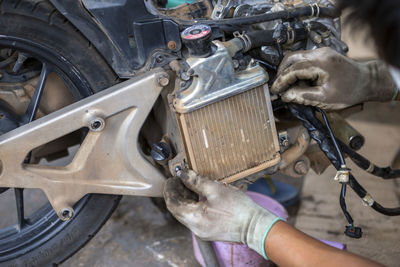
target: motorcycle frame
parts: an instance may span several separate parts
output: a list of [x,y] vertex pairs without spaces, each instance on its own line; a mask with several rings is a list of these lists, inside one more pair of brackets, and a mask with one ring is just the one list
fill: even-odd
[[[169,82],[169,75],[161,69],[157,68],[100,92],[0,136],[0,187],[29,188],[38,188],[43,190],[47,196],[50,203],[61,219],[67,220],[73,217],[73,205],[86,194],[93,193],[132,195],[161,197],[165,177],[148,159],[141,150],[138,140],[139,133],[143,124],[154,105],[162,90]],[[33,149],[84,127],[90,128],[88,132],[71,163],[66,166],[50,166],[24,163],[25,158]]]
[[150,0],[50,0],[57,10],[71,22],[96,48],[120,78],[129,78],[133,77],[144,68],[144,71],[157,67],[163,66],[176,57],[182,46],[180,36],[179,24],[170,18],[164,17],[162,19],[152,7]]

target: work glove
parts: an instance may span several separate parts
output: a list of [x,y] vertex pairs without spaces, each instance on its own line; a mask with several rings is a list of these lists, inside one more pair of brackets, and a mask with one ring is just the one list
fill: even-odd
[[325,109],[335,110],[344,108],[369,101],[377,101],[384,102],[392,100],[397,95],[397,89],[388,69],[384,62],[375,60],[363,62],[357,62],[336,52],[330,48],[321,48],[315,50],[295,52],[286,55],[279,68],[276,80],[272,86],[271,91],[276,94],[280,94],[283,101],[315,106]]
[[176,219],[189,228],[192,232],[203,240],[216,241],[239,242],[246,244],[255,251],[267,258],[264,251],[264,242],[269,231],[276,222],[283,219],[276,216],[255,203],[245,193],[230,185],[215,181],[199,176],[193,171],[182,172],[181,178],[171,178],[167,180],[164,189],[164,196],[168,210],[174,215]]

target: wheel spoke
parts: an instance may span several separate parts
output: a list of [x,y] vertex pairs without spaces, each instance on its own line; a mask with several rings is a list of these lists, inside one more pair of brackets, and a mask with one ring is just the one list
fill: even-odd
[[25,223],[24,210],[24,198],[23,193],[24,189],[22,188],[14,188],[15,197],[16,203],[17,213],[18,221],[18,225],[19,229],[22,229]]
[[39,107],[40,101],[45,85],[46,80],[49,73],[49,70],[46,64],[47,63],[43,63],[41,73],[37,84],[34,93],[26,111],[25,112],[22,118],[22,120],[24,124],[33,121]]

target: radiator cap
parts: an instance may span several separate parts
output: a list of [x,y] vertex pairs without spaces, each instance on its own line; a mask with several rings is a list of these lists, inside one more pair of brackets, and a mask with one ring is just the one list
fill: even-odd
[[190,56],[195,57],[207,57],[212,54],[213,48],[212,50],[211,38],[212,34],[211,27],[207,25],[203,24],[196,24],[186,29],[181,33],[181,37],[184,44],[188,49]]

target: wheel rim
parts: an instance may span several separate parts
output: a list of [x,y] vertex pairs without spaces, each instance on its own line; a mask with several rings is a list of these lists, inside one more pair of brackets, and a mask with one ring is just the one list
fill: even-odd
[[[74,206],[75,215],[70,221],[64,222],[59,219],[49,203],[44,205],[27,218],[24,213],[24,206],[23,189],[14,188],[18,220],[17,224],[1,229],[0,230],[0,262],[7,261],[19,257],[40,246],[62,231],[78,216],[83,208],[90,198],[90,195],[83,198]],[[9,48],[26,54],[42,63],[41,74],[34,93],[26,111],[21,118],[22,124],[26,124],[34,118],[41,98],[41,94],[40,90],[43,90],[48,74],[55,73],[62,78],[73,97],[75,101],[93,94],[87,81],[83,78],[81,74],[68,60],[57,53],[52,49],[25,39],[7,36],[0,36],[0,48]],[[8,189],[0,188],[0,194]],[[40,86],[41,81],[44,85]]]

